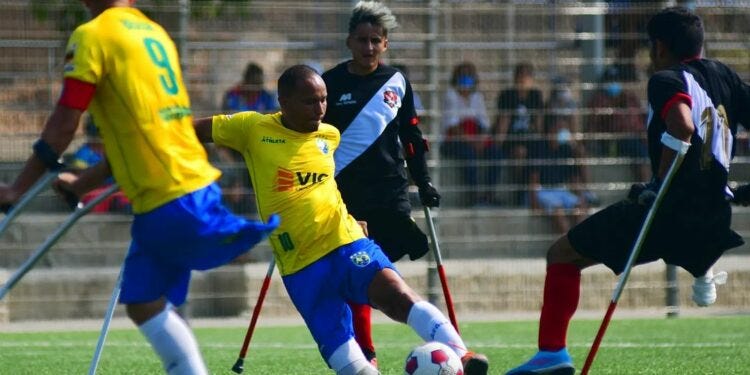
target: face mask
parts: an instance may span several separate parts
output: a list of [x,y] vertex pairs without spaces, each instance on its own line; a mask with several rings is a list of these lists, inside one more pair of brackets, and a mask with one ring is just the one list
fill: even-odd
[[572,137],[572,134],[569,129],[565,128],[558,130],[557,137],[557,142],[562,145],[567,144],[571,141]]
[[614,97],[619,95],[622,91],[622,87],[619,83],[615,82],[610,82],[612,83],[608,83],[605,87],[605,89],[609,96]]

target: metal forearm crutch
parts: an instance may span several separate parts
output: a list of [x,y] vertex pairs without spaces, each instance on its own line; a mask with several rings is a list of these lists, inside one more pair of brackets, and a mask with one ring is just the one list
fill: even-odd
[[452,324],[458,333],[459,329],[453,305],[452,299],[448,285],[446,276],[442,262],[442,259],[436,232],[431,214],[430,208],[427,206],[423,206],[426,220],[431,238],[438,272],[450,319]]
[[120,188],[115,184],[113,184],[91,201],[82,207],[73,212],[35,251],[8,280],[0,289],[0,301],[26,273],[32,269],[35,264],[77,221],[105,199],[117,191]]
[[113,289],[105,316],[97,343],[97,345],[90,366],[88,374],[91,375],[95,374],[96,372],[103,348],[114,313],[120,293],[124,264],[120,269],[115,285]]
[[253,311],[252,315],[238,358],[232,368],[233,373],[241,374],[244,370],[244,362],[255,327],[267,292],[269,288],[271,279],[275,268],[275,258],[272,258],[269,264],[266,275],[263,281],[259,295]]
[[673,178],[680,166],[685,156],[687,149],[683,152],[678,152],[668,171],[652,205],[648,212],[628,259],[624,269],[620,276],[609,305],[594,341],[588,354],[583,368],[581,374],[586,375],[590,369],[603,337],[631,271],[640,252],[645,238],[648,233],[655,215],[668,189]]
[[31,200],[41,193],[44,189],[48,187],[58,174],[58,171],[47,172],[24,194],[16,204],[11,206],[10,210],[8,211],[0,224],[0,237],[6,231],[12,221],[24,210]]

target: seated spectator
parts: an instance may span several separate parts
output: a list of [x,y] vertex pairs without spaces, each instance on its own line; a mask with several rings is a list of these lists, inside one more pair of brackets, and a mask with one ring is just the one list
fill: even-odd
[[628,157],[636,159],[632,165],[635,181],[647,181],[650,177],[650,170],[648,166],[644,110],[638,97],[633,91],[623,87],[624,80],[617,66],[609,66],[604,72],[600,81],[600,87],[591,97],[587,106],[591,114],[586,116],[584,130],[588,133],[599,134],[599,138],[604,133],[615,134],[617,138],[611,141],[596,141],[591,143],[592,151],[596,155],[612,157]]
[[573,225],[583,219],[590,201],[594,199],[593,195],[584,189],[585,177],[585,167],[576,163],[575,159],[581,156],[581,151],[572,135],[571,129],[573,116],[567,114],[549,115],[549,120],[545,122],[546,127],[544,140],[533,145],[529,151],[529,195],[530,209],[541,209],[551,217],[553,226],[558,233],[565,233]]
[[[220,180],[226,204],[235,212],[242,213],[252,213],[256,212],[255,202],[251,184],[242,156],[234,150],[222,147],[214,147],[215,153],[212,157],[222,169],[222,176]],[[279,105],[275,94],[265,89],[264,84],[264,73],[262,68],[254,62],[249,62],[245,69],[242,82],[231,88],[225,93],[222,110],[228,113],[244,111],[254,111],[262,113],[272,113],[279,110]]]
[[[86,138],[85,142],[69,157],[66,163],[70,168],[70,173],[76,174],[105,160],[105,154],[104,145],[99,135],[98,129],[90,116],[84,128]],[[131,207],[129,199],[119,190],[92,208],[91,212],[96,213],[131,213]],[[104,186],[93,190],[81,197],[80,203],[84,205],[98,196],[109,186],[114,182],[111,177]]]
[[236,112],[243,111],[255,111],[263,113],[270,113],[278,111],[279,107],[276,96],[271,92],[266,90],[264,86],[264,71],[257,63],[249,62],[245,69],[242,82],[229,89],[225,94],[222,109],[226,111]]
[[476,67],[471,62],[464,62],[454,67],[451,77],[450,85],[445,94],[443,102],[443,112],[441,121],[444,138],[440,153],[446,158],[462,161],[462,173],[463,185],[470,189],[466,203],[470,205],[476,204],[480,195],[478,175],[477,159],[483,158],[486,144],[486,135],[489,129],[489,123],[483,94],[477,90],[478,78]]
[[[492,132],[494,141],[489,152],[490,156],[496,158],[503,157],[516,162],[508,168],[508,183],[521,187],[528,177],[524,162],[528,155],[528,150],[534,136],[541,133],[543,101],[542,91],[535,87],[533,65],[525,62],[517,64],[514,70],[514,79],[512,87],[503,90],[498,96],[497,105],[498,117]],[[512,205],[527,205],[525,189],[519,189],[513,194]]]

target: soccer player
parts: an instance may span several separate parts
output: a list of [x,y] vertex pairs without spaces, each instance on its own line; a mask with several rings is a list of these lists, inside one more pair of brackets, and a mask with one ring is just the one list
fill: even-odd
[[[412,179],[417,186],[422,204],[431,207],[438,207],[441,198],[432,184],[426,167],[425,154],[428,150],[427,141],[423,139],[414,105],[414,98],[411,85],[404,75],[395,68],[383,64],[380,60],[388,48],[388,32],[399,25],[388,7],[379,2],[362,0],[354,8],[350,17],[346,44],[351,52],[351,59],[339,64],[322,75],[332,101],[323,121],[335,126],[341,132],[341,143],[334,155],[336,164],[335,175],[343,200],[354,217],[367,222],[369,235],[383,250],[393,263],[408,253],[410,260],[417,260],[429,251],[427,238],[411,217],[411,207],[408,195],[409,182],[404,164],[405,159]],[[377,363],[371,332],[371,311],[368,305],[352,303],[356,339],[370,361]]]
[[282,112],[274,114],[243,112],[196,120],[196,131],[201,140],[232,148],[243,155],[256,191],[256,199],[260,215],[278,211],[283,223],[270,239],[278,266],[287,291],[315,340],[325,361],[338,375],[377,374],[377,369],[371,365],[354,339],[351,314],[347,301],[372,305],[394,320],[408,324],[425,341],[439,341],[452,347],[463,361],[467,374],[486,374],[488,366],[486,357],[467,351],[462,339],[441,312],[410,289],[377,244],[365,237],[362,229],[348,212],[336,185],[334,155],[340,143],[340,133],[335,127],[321,122],[327,108],[327,92],[325,83],[313,69],[305,65],[295,65],[284,71],[278,80],[278,93]]
[[700,18],[685,8],[673,7],[662,10],[651,18],[646,28],[650,42],[650,56],[655,72],[648,81],[649,116],[647,133],[653,180],[645,184],[635,184],[630,190],[628,199],[616,203],[593,215],[575,227],[552,245],[547,254],[547,267],[538,337],[539,352],[525,364],[511,370],[507,374],[575,374],[573,362],[566,348],[566,332],[579,300],[581,270],[601,262],[618,275],[622,271],[654,197],[678,150],[684,147],[689,147],[683,163],[677,171],[655,216],[636,263],[640,264],[662,259],[667,263],[681,266],[697,278],[702,277],[725,251],[744,244],[739,235],[730,229],[731,209],[729,203],[731,192],[727,186],[728,172],[738,123],[750,125],[750,86],[744,83],[733,70],[720,62],[701,58],[703,42],[703,26]]
[[132,6],[133,0],[83,0],[93,19],[75,29],[67,45],[62,94],[22,170],[11,186],[0,184],[0,205],[14,203],[48,169],[57,169],[59,156],[70,144],[83,112],[88,110],[99,128],[106,151],[107,162],[99,163],[79,178],[65,181],[62,185],[80,194],[103,182],[111,173],[131,202],[134,215],[131,245],[124,265],[120,302],[126,305],[127,313],[150,343],[169,374],[208,374],[192,331],[169,305],[178,306],[185,302],[191,270],[206,270],[227,263],[259,242],[278,225],[278,216],[272,216],[267,224],[247,220],[230,213],[220,202],[221,193],[215,181],[221,173],[208,163],[205,151],[194,131],[189,97],[184,86],[175,45],[163,28]]

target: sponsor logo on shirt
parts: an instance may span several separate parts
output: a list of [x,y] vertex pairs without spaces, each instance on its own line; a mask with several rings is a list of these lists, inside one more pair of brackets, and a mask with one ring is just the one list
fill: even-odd
[[64,60],[64,72],[69,72],[74,70],[75,68],[73,62],[74,57],[77,46],[76,44],[72,44],[69,49],[66,52]]
[[308,188],[318,183],[325,181],[329,175],[325,173],[302,171],[293,171],[283,168],[277,168],[276,190],[278,192],[300,190]]
[[352,100],[352,94],[350,93],[343,93],[336,104],[337,106],[346,105],[356,104],[356,100]]
[[364,267],[371,263],[371,259],[367,253],[367,252],[363,251],[359,251],[351,255],[350,258],[353,264],[359,267]]
[[286,140],[282,138],[275,138],[268,136],[263,136],[261,140],[261,143],[278,144],[282,144],[286,143]]
[[384,102],[391,108],[393,108],[397,105],[398,101],[398,96],[395,91],[387,90],[385,91],[384,92]]

